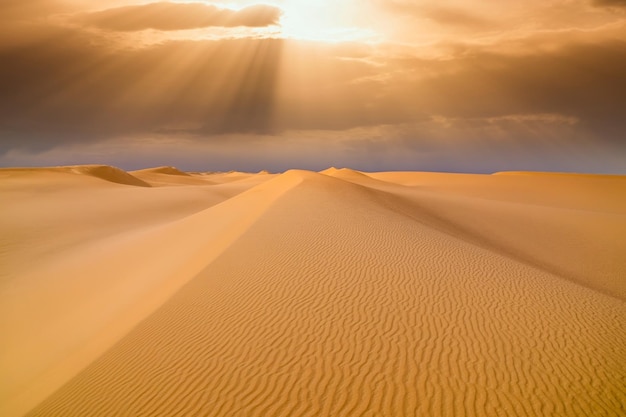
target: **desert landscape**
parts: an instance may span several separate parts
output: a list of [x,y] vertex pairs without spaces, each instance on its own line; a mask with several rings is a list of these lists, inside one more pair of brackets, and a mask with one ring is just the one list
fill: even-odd
[[169,166],[128,172],[104,164],[44,168],[0,168],[0,370],[0,416],[624,416],[626,410],[626,176],[509,172],[490,175],[416,172],[366,172],[332,168],[319,172],[292,170],[281,173],[188,173]]
[[437,0],[0,0],[0,417],[626,417],[626,0]]

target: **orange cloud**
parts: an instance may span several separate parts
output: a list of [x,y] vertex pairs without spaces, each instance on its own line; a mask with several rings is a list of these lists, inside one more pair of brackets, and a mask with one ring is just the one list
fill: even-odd
[[119,31],[139,31],[147,29],[154,29],[162,31],[168,31],[192,29],[207,27],[236,27],[240,26],[253,27],[263,27],[277,25],[282,11],[279,8],[267,5],[253,5],[237,11],[199,3],[183,3],[159,2],[153,3],[113,8],[89,13],[82,13],[76,17],[75,21],[108,30]]

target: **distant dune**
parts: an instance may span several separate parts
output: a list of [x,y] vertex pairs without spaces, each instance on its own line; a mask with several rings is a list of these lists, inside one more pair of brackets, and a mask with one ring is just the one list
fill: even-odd
[[626,412],[626,177],[537,173],[503,173],[483,175],[400,172],[369,173],[335,168],[319,172],[293,170],[280,174],[217,173],[189,174],[169,166],[128,173],[114,167],[92,165],[67,167],[0,169],[0,367],[0,415],[5,416],[480,416],[623,416]]
[[210,180],[208,176],[197,174],[192,174],[181,171],[174,167],[158,167],[156,168],[146,169],[134,171],[131,172],[132,175],[148,183],[153,187],[174,186],[191,186],[215,184],[217,183]]
[[48,173],[67,174],[84,175],[110,182],[120,184],[147,187],[151,185],[137,178],[125,171],[115,167],[104,165],[80,165],[78,166],[70,166],[46,168],[24,168],[0,169],[0,175],[4,174],[5,177],[10,176],[23,176],[32,175],[36,173]]
[[168,166],[162,166],[164,167],[159,167],[133,171],[133,174],[149,174],[151,173],[158,174],[176,175],[183,176],[191,176],[187,173],[182,171],[174,167]]

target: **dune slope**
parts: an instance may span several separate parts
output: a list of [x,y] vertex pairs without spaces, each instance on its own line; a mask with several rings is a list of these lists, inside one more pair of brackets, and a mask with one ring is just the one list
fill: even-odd
[[[63,169],[38,170],[2,170],[0,189],[6,200],[0,208],[0,308],[0,327],[7,336],[0,347],[0,368],[4,371],[0,386],[0,409],[15,410],[31,407],[33,399],[46,395],[86,365],[155,308],[230,243],[256,212],[250,209],[252,202],[239,203],[234,197],[256,184],[234,188],[230,185],[186,188],[137,188],[110,182],[92,181],[90,176],[70,175]],[[262,210],[263,200],[254,198],[254,204]],[[201,228],[205,234],[193,233]]]
[[[517,230],[505,220],[521,218],[507,199],[493,200],[436,189],[429,190],[373,180],[352,171],[317,173],[290,170],[208,208],[167,221],[160,220],[108,238],[107,250],[90,258],[74,249],[63,257],[81,263],[82,299],[97,286],[108,288],[110,298],[99,293],[95,301],[117,304],[109,314],[106,349],[96,354],[83,354],[83,363],[52,393],[32,404],[28,416],[366,416],[475,416],[480,415],[547,416],[580,415],[619,416],[625,412],[626,302],[568,278],[523,257],[499,235]],[[481,211],[489,216],[502,212],[490,231],[491,241],[467,223]],[[73,307],[95,319],[103,304]],[[65,366],[77,365],[74,352],[55,359]],[[457,206],[461,203],[475,210],[464,218]],[[28,272],[26,268],[8,278],[21,282]],[[133,307],[121,308],[118,297],[127,297]],[[110,282],[120,274],[126,274],[113,291]],[[521,237],[528,246],[535,228]],[[29,328],[34,333],[49,324],[43,316],[40,328]],[[77,328],[71,327],[60,334],[69,337]],[[130,294],[133,284],[142,290]],[[89,336],[98,342],[98,330]],[[11,342],[17,347],[26,339]]]
[[[420,211],[419,221],[462,239],[619,298],[626,301],[626,258],[624,250],[626,246],[626,177],[593,175],[537,173],[503,173],[495,175],[442,174],[436,173],[376,173],[369,175],[377,180],[393,181],[382,185],[380,181],[358,182],[372,188],[388,192],[415,206],[406,212],[410,217],[415,210]],[[398,186],[398,182],[409,186]]]

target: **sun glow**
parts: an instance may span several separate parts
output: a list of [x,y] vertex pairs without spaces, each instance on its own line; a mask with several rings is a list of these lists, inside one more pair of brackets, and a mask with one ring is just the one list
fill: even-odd
[[333,5],[328,1],[291,0],[282,5],[284,12],[281,22],[281,31],[284,36],[292,38],[315,40],[335,40],[337,34],[343,29],[336,26],[336,19],[333,15]]
[[338,42],[354,40],[365,40],[374,36],[372,32],[355,26],[345,17],[349,15],[346,9],[346,2],[329,0],[290,0],[281,2],[280,6],[284,12],[281,22],[281,33],[288,38],[334,42]]
[[[347,0],[272,0],[261,2],[280,8],[283,12],[278,30],[279,37],[295,39],[331,42],[338,42],[356,40],[369,40],[375,36],[374,32],[356,26],[348,9],[352,2]],[[232,0],[234,1],[212,2],[210,4],[233,9],[238,9],[259,3],[259,0]]]

